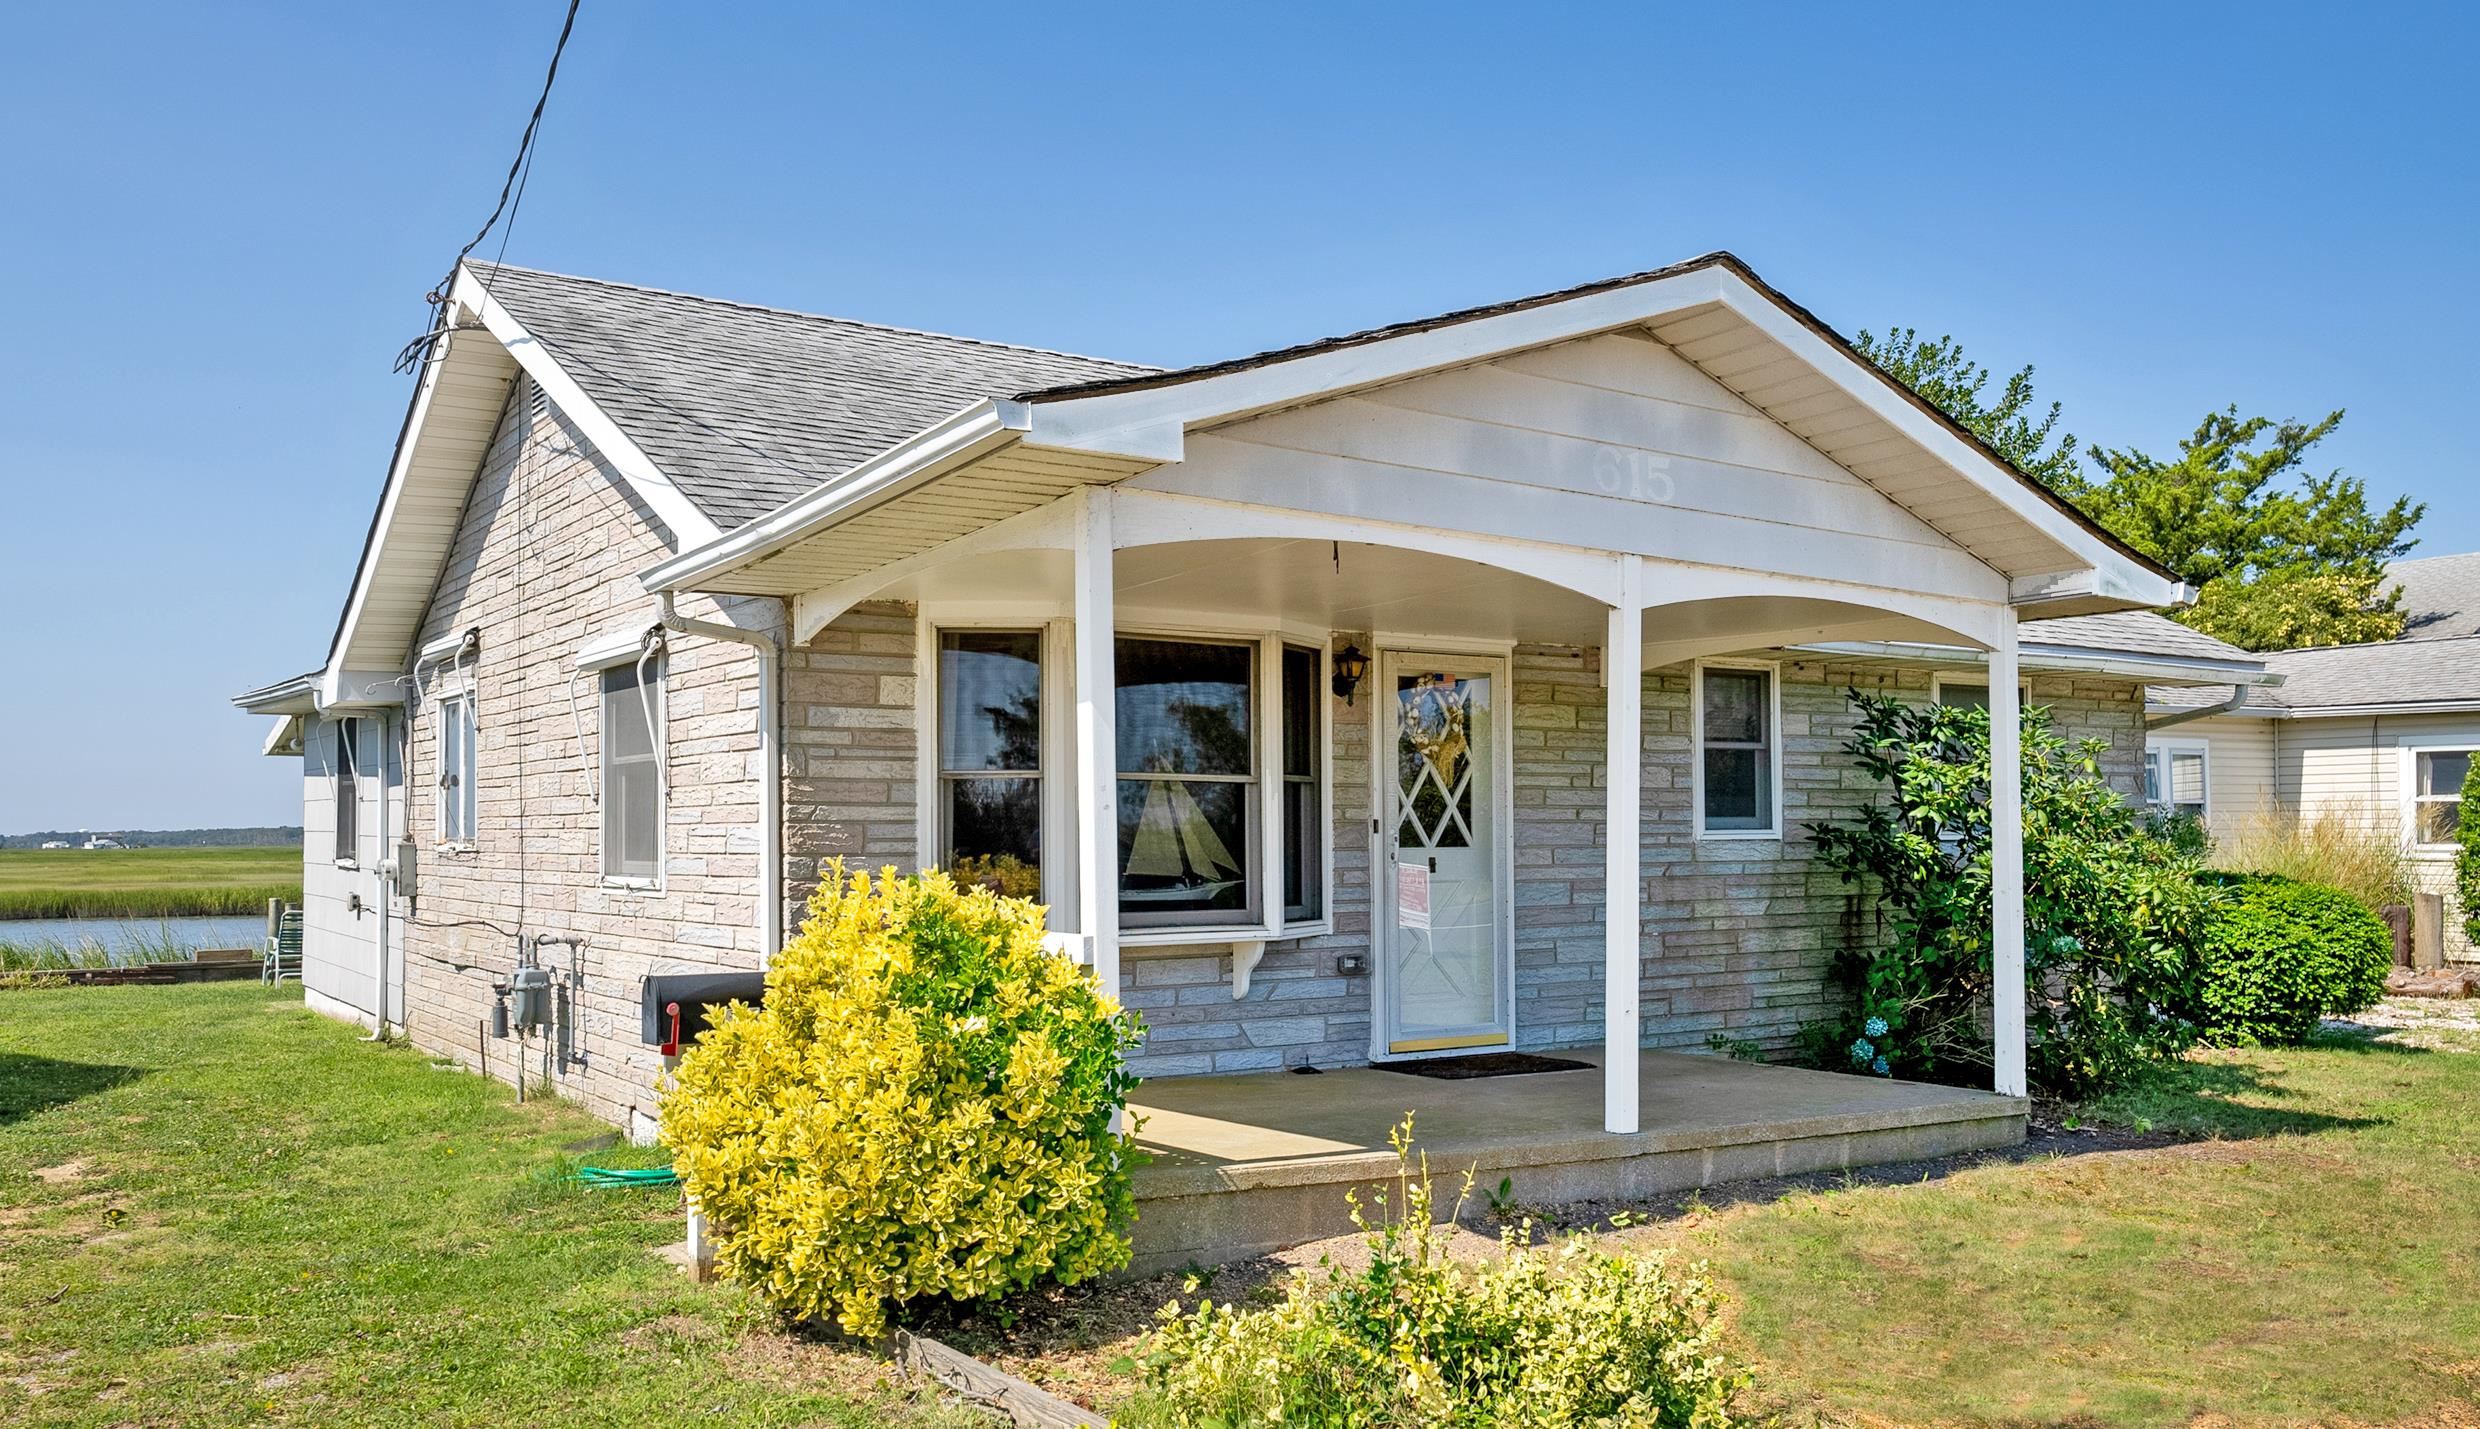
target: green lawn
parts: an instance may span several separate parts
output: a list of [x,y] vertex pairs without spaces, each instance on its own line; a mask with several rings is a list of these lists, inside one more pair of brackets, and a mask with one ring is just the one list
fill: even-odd
[[2243,1423],[2480,1423],[2480,1071],[2480,1042],[2463,1033],[2460,1053],[2339,1037],[2306,1049],[2208,1055],[2101,1109],[2110,1120],[2215,1138],[2170,1146],[1981,1167],[1922,1185],[1841,1189],[1698,1217],[1649,1233],[1711,1260],[1737,1302],[1737,1338],[1756,1357],[1762,1400],[1792,1422],[2183,1424],[2213,1414]]
[[258,912],[270,898],[301,900],[303,852],[297,847],[265,848],[170,847],[120,850],[0,850],[0,919],[157,917]]
[[[882,1385],[871,1361],[785,1336],[738,1291],[693,1285],[648,1253],[681,1233],[677,1192],[579,1192],[558,1181],[572,1146],[607,1129],[556,1102],[515,1107],[505,1089],[304,1013],[295,991],[225,986],[0,992],[0,1424],[817,1424],[923,1423],[938,1416]],[[1673,1217],[1615,1239],[1670,1244],[1710,1261],[1733,1299],[1734,1341],[1758,1375],[1751,1406],[1786,1424],[2480,1423],[2480,1043],[2470,1031],[2433,1035],[2456,1052],[2341,1038],[2305,1049],[2203,1057],[2098,1110],[2113,1121],[2204,1137],[2171,1145],[1981,1165],[1915,1184],[1853,1185]],[[1105,1369],[1146,1318],[1109,1291],[1065,1297],[1071,1324],[1009,1356],[1116,1398]],[[955,1338],[1003,1351],[1018,1332],[987,1324]],[[613,1149],[598,1164],[647,1164],[647,1153]]]
[[[619,1424],[846,1425],[925,1422],[935,1417],[879,1386],[870,1361],[783,1336],[737,1291],[696,1285],[649,1253],[681,1232],[677,1191],[582,1191],[561,1183],[568,1147],[609,1129],[556,1101],[515,1107],[507,1088],[434,1065],[414,1050],[361,1045],[356,1031],[303,1011],[298,990],[225,985],[0,992],[0,1425]],[[596,1164],[649,1164],[647,1152],[595,1152]]]

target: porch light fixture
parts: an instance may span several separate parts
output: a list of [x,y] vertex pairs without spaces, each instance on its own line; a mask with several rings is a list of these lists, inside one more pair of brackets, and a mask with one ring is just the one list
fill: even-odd
[[1331,685],[1334,694],[1353,705],[1355,695],[1367,672],[1369,658],[1354,644],[1348,643],[1344,650],[1334,655]]

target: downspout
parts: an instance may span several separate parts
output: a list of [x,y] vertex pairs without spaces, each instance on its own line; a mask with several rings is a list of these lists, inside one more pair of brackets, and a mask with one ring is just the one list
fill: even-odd
[[2147,719],[2146,728],[2148,732],[2214,716],[2234,713],[2246,704],[2250,687],[2242,684],[2232,686],[2233,693],[2229,699],[2215,704]]
[[779,755],[780,702],[777,693],[780,647],[775,636],[720,623],[687,618],[676,611],[674,593],[668,590],[659,593],[661,626],[667,630],[746,645],[757,653],[759,684],[759,878],[757,928],[762,967],[782,941],[782,774]]

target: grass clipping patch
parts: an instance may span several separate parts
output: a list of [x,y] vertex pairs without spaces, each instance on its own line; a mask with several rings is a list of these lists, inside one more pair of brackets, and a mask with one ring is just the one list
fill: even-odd
[[921,1300],[987,1300],[1049,1279],[1069,1284],[1127,1264],[1134,1140],[1111,1127],[1134,1080],[1123,1068],[1140,1028],[1077,964],[1044,948],[1042,908],[980,888],[960,889],[944,873],[845,875],[839,863],[813,896],[801,934],[769,965],[763,1008],[728,1007],[687,1052],[661,1111],[662,1136],[691,1195],[715,1225],[718,1268],[794,1318],[831,1318],[852,1335],[879,1334],[891,1310]]

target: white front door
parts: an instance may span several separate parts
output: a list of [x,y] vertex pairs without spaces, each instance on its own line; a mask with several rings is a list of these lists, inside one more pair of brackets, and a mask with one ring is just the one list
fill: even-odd
[[1508,695],[1503,661],[1390,651],[1382,657],[1379,686],[1379,904],[1374,924],[1380,932],[1379,1052],[1395,1055],[1508,1044],[1512,1033],[1511,925],[1506,905],[1507,833],[1501,799]]

